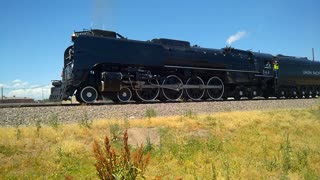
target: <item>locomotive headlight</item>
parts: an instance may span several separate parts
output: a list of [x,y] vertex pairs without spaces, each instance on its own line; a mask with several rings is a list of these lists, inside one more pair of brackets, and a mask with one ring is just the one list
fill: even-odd
[[76,39],[76,35],[74,31],[71,38],[72,42],[73,41]]

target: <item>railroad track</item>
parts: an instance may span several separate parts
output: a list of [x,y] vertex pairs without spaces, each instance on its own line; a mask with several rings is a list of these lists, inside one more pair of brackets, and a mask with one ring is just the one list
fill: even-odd
[[83,119],[88,119],[92,120],[101,119],[114,119],[119,120],[140,118],[144,118],[148,109],[154,110],[158,116],[170,116],[183,115],[187,112],[191,112],[197,114],[210,114],[218,112],[241,111],[261,110],[278,109],[295,109],[315,107],[319,105],[319,101],[316,99],[276,99],[274,98],[269,100],[260,99],[248,100],[232,100],[232,99],[225,101],[206,101],[194,102],[190,101],[184,102],[160,102],[138,103],[134,102],[123,104],[125,103],[118,104],[109,102],[97,103],[88,105],[55,103],[35,104],[19,104],[0,106],[0,126],[34,125],[39,120],[44,124],[49,124],[53,120],[57,120],[61,123],[78,123]]
[[133,101],[131,102],[115,103],[111,101],[103,101],[97,102],[90,104],[81,104],[77,102],[67,103],[57,102],[37,103],[8,103],[0,104],[0,109],[3,108],[10,108],[29,107],[42,107],[69,106],[81,106],[81,105],[85,106],[89,106],[116,105],[136,104],[168,104],[185,103],[204,102],[219,102],[238,101],[248,101],[267,100],[265,101],[272,100],[299,100],[297,99],[282,99],[272,98],[266,99],[258,97],[257,98],[251,99],[246,99],[236,100],[232,98],[227,99],[229,100],[221,101],[212,101],[208,100],[194,101],[160,101],[162,102],[155,100],[156,101],[142,102],[135,102]]

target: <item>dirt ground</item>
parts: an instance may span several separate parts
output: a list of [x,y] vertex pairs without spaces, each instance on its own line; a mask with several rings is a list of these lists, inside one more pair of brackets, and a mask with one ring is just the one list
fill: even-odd
[[159,145],[160,143],[160,137],[159,128],[131,128],[129,129],[128,130],[128,143],[132,146],[140,146],[141,144],[146,145],[148,140],[149,140],[151,144],[155,145]]

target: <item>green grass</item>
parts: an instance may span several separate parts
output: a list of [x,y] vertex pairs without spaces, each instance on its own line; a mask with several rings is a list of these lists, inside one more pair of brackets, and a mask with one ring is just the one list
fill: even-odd
[[166,117],[150,117],[132,121],[115,119],[88,121],[88,118],[80,120],[78,124],[58,124],[57,118],[53,116],[48,124],[39,123],[33,126],[5,127],[0,127],[0,177],[7,179],[30,179],[37,178],[60,179],[70,176],[76,179],[98,179],[94,165],[95,161],[92,146],[94,140],[101,142],[106,135],[112,139],[111,146],[121,148],[121,134],[126,128],[141,127],[149,128],[158,126],[160,137],[160,145],[153,145],[149,139],[145,145],[144,152],[151,152],[151,161],[145,173],[146,179],[175,179],[179,178],[188,179],[320,179],[320,115],[318,106],[311,109],[255,111],[241,112],[228,112],[202,115],[189,111],[180,116]]
[[150,120],[152,118],[157,116],[157,115],[156,111],[152,108],[147,108],[145,113],[145,117],[149,119]]

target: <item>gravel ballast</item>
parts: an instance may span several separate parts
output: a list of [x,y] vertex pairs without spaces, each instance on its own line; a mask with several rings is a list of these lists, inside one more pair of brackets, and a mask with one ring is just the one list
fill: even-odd
[[126,118],[131,119],[140,118],[145,116],[145,113],[148,108],[154,109],[158,116],[182,115],[187,111],[191,111],[198,114],[205,113],[236,111],[261,110],[276,109],[285,109],[308,108],[318,103],[318,99],[287,99],[283,100],[257,100],[249,101],[245,100],[239,101],[219,101],[197,102],[175,103],[163,103],[141,104],[126,104],[91,106],[64,106],[42,107],[31,107],[9,108],[4,108],[0,109],[0,126],[32,125],[39,121],[45,124],[53,120],[57,120],[61,123],[65,123],[80,122],[84,119],[94,120],[97,119],[120,119],[122,120]]

